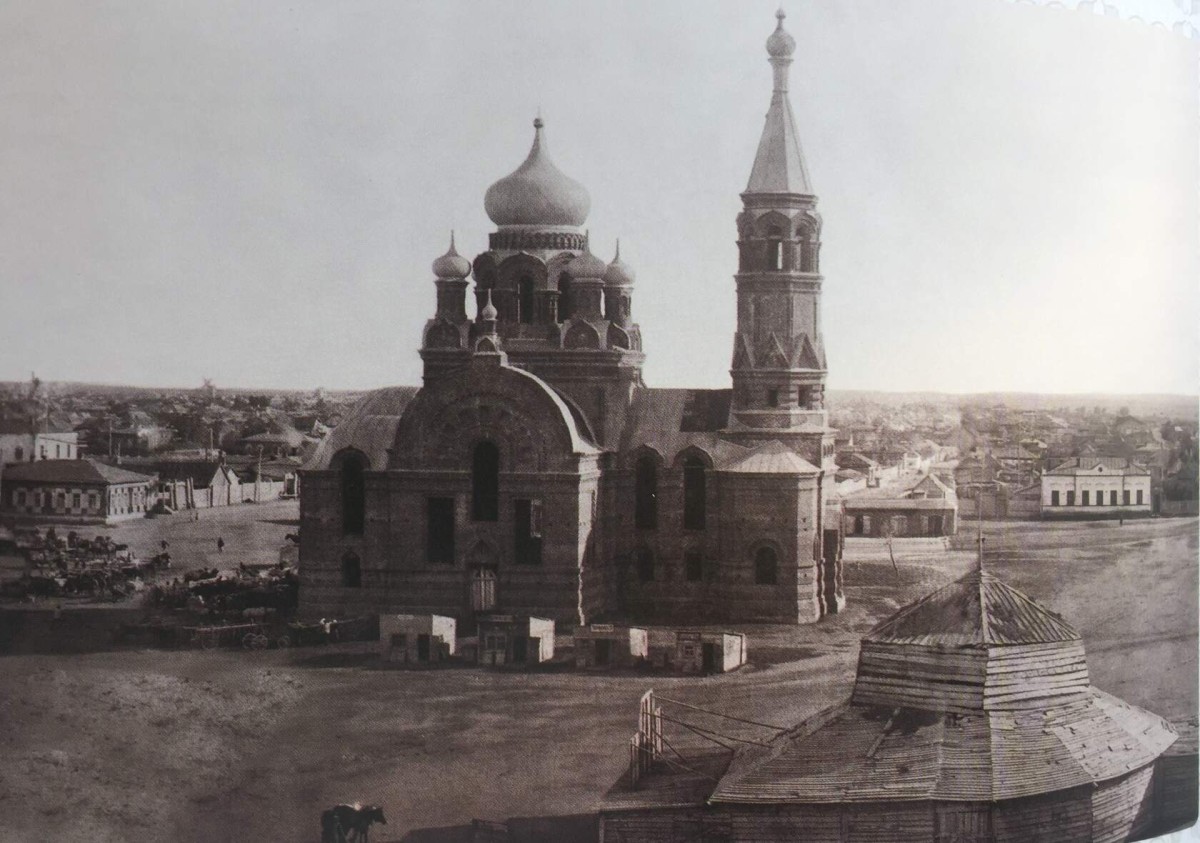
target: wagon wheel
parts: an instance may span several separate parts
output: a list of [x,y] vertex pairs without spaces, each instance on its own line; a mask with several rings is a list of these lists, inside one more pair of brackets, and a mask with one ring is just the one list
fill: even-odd
[[287,635],[281,635],[276,641],[277,646],[282,649],[287,648],[291,646],[291,641]]
[[264,634],[257,634],[255,637],[255,642],[254,649],[262,650],[268,648],[270,643],[270,640],[268,636]]
[[215,649],[218,645],[219,641],[216,635],[200,633],[197,637],[201,648],[207,650]]
[[250,632],[251,633],[246,633],[242,640],[243,649],[250,650],[257,649],[257,639],[258,637],[256,633]]

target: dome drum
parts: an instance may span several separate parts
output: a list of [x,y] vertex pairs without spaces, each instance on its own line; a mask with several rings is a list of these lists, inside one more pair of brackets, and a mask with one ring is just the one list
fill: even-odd
[[494,251],[547,250],[563,250],[582,251],[586,246],[586,235],[573,228],[562,227],[558,229],[535,226],[504,226],[489,236],[489,248]]

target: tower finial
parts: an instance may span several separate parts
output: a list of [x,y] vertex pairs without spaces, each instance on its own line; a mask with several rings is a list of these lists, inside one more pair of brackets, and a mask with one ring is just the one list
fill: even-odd
[[784,29],[784,21],[786,14],[781,7],[776,13],[777,26],[768,39],[766,44],[768,53],[774,63],[779,60],[785,60],[790,61],[796,46],[794,38]]
[[614,262],[620,260],[620,237],[616,237],[616,242]]
[[486,301],[484,306],[480,312],[481,321],[488,322],[495,322],[498,318],[498,312],[492,301],[491,289],[486,289]]
[[450,252],[456,254],[455,233],[454,229],[451,229]]

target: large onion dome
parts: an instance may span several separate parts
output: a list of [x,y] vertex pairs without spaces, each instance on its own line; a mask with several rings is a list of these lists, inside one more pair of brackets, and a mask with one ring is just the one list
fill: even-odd
[[464,278],[471,273],[471,263],[464,257],[456,252],[454,236],[452,231],[450,247],[448,251],[433,262],[432,269],[435,276],[439,279],[457,279]]
[[614,260],[609,264],[604,276],[605,284],[613,286],[630,286],[634,284],[635,271],[620,259],[620,244],[618,239]]
[[578,227],[584,223],[590,209],[590,198],[586,189],[578,182],[563,173],[548,157],[542,135],[543,121],[539,118],[534,121],[535,135],[532,147],[526,159],[514,172],[491,185],[485,194],[485,209],[492,221],[499,226],[565,226]]
[[766,47],[769,55],[774,58],[788,58],[793,55],[796,45],[794,38],[783,28],[783,22],[786,15],[781,7],[776,13],[778,22],[776,30],[767,38]]

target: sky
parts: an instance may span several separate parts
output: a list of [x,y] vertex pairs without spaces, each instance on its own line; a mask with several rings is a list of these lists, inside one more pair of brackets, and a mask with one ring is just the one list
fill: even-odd
[[[188,387],[211,377],[218,386],[351,389],[420,383],[420,329],[435,307],[431,261],[445,251],[453,228],[461,252],[474,257],[494,228],[482,210],[485,189],[524,160],[540,108],[551,158],[591,191],[590,242],[606,260],[620,236],[622,256],[638,273],[632,312],[642,329],[649,386],[727,387],[734,326],[735,221],[770,98],[771,76],[763,43],[774,27],[776,2],[523,2],[235,0],[197,2],[9,0],[0,6],[0,377]],[[1196,393],[1200,379],[1200,146],[1196,40],[1114,17],[991,0],[786,0],[787,25],[797,42],[790,95],[824,223],[822,315],[831,389]],[[1171,14],[1168,0],[1115,3],[1128,15]]]

